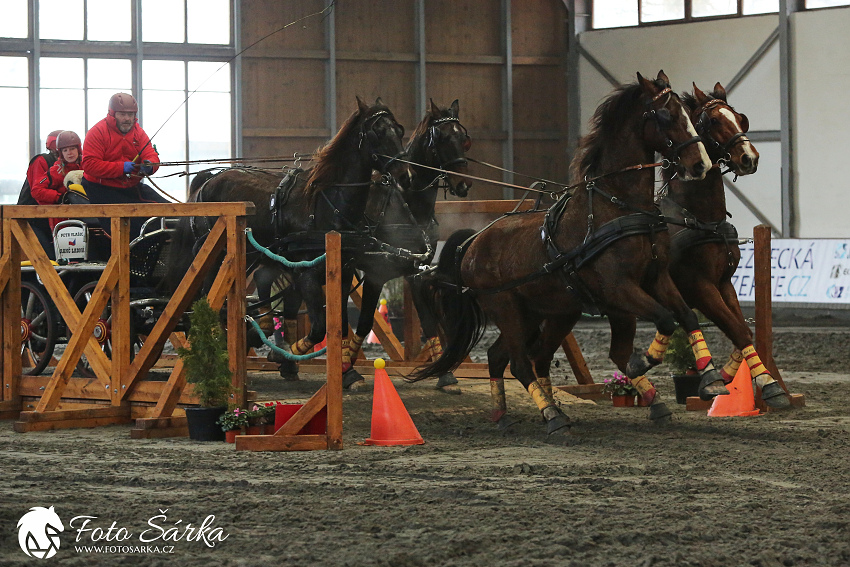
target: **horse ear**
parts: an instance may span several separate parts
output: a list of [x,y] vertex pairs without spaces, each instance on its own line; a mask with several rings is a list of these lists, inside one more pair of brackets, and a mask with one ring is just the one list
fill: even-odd
[[725,89],[720,82],[717,82],[714,87],[714,91],[713,91],[712,95],[724,101],[727,101],[727,94]]
[[694,95],[699,105],[703,105],[708,101],[708,96],[702,91],[697,87],[695,83],[693,83]]
[[384,106],[384,104],[381,98],[382,97],[377,97],[375,102],[375,106]]
[[670,82],[667,76],[663,71],[664,70],[660,70],[657,76],[657,80],[663,81],[665,85],[669,86]]
[[358,96],[360,95],[356,95],[356,99],[358,104],[358,107],[360,112],[364,112],[368,111],[368,105]]
[[428,111],[431,116],[435,118],[440,118],[441,116],[441,112],[439,108],[433,101],[433,99],[429,99],[430,106],[429,111]]
[[657,90],[653,82],[645,78],[638,72],[637,75],[638,82],[641,86],[645,92],[651,96],[654,96]]
[[454,118],[458,118],[459,116],[459,103],[458,99],[455,99],[452,103],[450,107]]

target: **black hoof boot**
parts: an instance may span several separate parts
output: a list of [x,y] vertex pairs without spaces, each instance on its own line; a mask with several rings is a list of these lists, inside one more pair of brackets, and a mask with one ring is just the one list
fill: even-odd
[[279,371],[281,378],[287,381],[296,381],[300,380],[298,372],[299,370],[298,365],[295,361],[284,359],[280,364]]
[[356,369],[352,367],[344,373],[342,378],[343,388],[347,390],[354,391],[361,390],[365,384],[365,379]]
[[785,409],[790,407],[790,400],[780,385],[776,380],[762,387],[762,400],[770,407],[776,409]]
[[445,393],[456,395],[462,393],[458,385],[458,381],[452,372],[448,372],[441,375],[438,380],[436,387],[439,390]]
[[719,395],[728,395],[729,393],[719,373],[712,365],[703,372],[699,386],[699,396],[702,401],[709,401]]
[[672,418],[672,413],[666,405],[666,404],[660,402],[650,406],[650,419],[656,424],[662,424],[671,422]]
[[518,421],[512,418],[509,414],[505,413],[495,422],[499,430],[503,431],[508,429],[514,425],[518,423]]
[[569,418],[561,412],[561,410],[553,406],[545,407],[542,413],[547,422],[547,434],[552,435],[556,433],[561,434],[569,433],[570,426],[571,426]]

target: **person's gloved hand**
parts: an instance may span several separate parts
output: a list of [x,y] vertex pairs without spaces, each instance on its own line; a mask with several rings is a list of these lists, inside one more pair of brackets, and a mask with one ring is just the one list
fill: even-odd
[[140,171],[142,174],[149,175],[153,172],[153,167],[152,163],[148,160],[144,160],[140,168]]
[[130,174],[139,166],[136,163],[127,161],[128,162],[124,162],[123,170],[124,174]]

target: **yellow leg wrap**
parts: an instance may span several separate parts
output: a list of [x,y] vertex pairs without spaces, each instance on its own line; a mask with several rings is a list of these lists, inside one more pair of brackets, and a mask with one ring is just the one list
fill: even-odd
[[432,339],[430,338],[425,341],[425,342],[422,348],[421,354],[424,360],[431,361],[432,353]]
[[646,355],[654,360],[659,361],[663,360],[664,355],[669,345],[670,337],[662,334],[657,331],[655,337],[647,350]]
[[506,400],[504,380],[500,378],[490,378],[490,386],[492,406],[493,410],[504,412],[506,411]]
[[631,380],[632,386],[636,389],[639,395],[645,403],[651,404],[657,394],[656,390],[650,381],[646,376],[640,376]]
[[731,354],[729,359],[720,372],[721,376],[725,383],[731,383],[735,376],[743,360],[743,355],[741,351],[736,349]]
[[537,381],[542,389],[551,397],[553,396],[553,392],[550,377],[546,376],[547,377],[538,377]]
[[351,354],[349,347],[349,338],[342,338],[342,368],[343,372],[347,371],[352,365]]
[[360,356],[362,345],[364,338],[360,336],[355,333],[352,333],[349,339],[348,343],[348,347],[350,355],[350,359],[352,363],[356,362],[357,358]]
[[299,340],[291,346],[291,353],[298,355],[302,355],[307,353],[311,350],[314,345],[315,344],[306,337]]
[[711,361],[711,355],[707,346],[702,332],[698,330],[689,334],[688,339],[694,353],[698,370],[700,371],[704,370]]
[[298,323],[296,319],[284,319],[283,324],[283,333],[284,339],[289,345],[293,345],[297,340],[297,331]]
[[437,336],[431,339],[432,341],[431,360],[436,361],[442,354],[443,350],[440,342],[440,338]]
[[537,406],[542,412],[546,407],[554,406],[554,401],[551,396],[546,394],[546,393],[541,387],[539,383],[535,380],[528,386],[528,390]]
[[741,351],[748,365],[752,377],[756,378],[764,374],[770,374],[762,362],[753,345],[749,345]]

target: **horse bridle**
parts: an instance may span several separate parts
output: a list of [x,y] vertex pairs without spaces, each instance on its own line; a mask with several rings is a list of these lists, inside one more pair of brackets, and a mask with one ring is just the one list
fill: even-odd
[[376,149],[379,143],[378,135],[374,130],[375,125],[380,117],[386,116],[397,126],[402,129],[402,135],[405,128],[398,123],[390,112],[385,110],[381,110],[364,120],[360,128],[359,137],[358,149],[362,149],[364,139],[366,140],[371,160],[377,165],[376,169],[385,175],[390,166],[400,158],[405,156],[406,152],[404,149],[383,164],[380,161],[381,154]]
[[694,114],[699,116],[695,127],[699,135],[705,140],[710,141],[705,145],[714,150],[719,150],[721,156],[717,161],[721,161],[728,162],[731,158],[731,149],[737,144],[751,141],[746,135],[745,131],[735,133],[729,140],[722,144],[713,138],[710,131],[710,118],[707,111],[716,106],[722,105],[732,111],[731,105],[719,98],[715,98],[708,101],[696,110]]
[[[648,120],[654,120],[659,131],[666,140],[665,144],[672,157],[666,156],[672,161],[678,162],[682,151],[688,146],[702,141],[701,136],[695,136],[675,146],[673,142],[666,133],[666,126],[671,123],[672,118],[669,111],[665,107],[673,93],[671,88],[668,85],[652,98],[647,104],[647,109],[643,115],[644,123]],[[668,95],[668,99],[664,102],[664,106],[657,110],[651,107],[656,102],[665,95]]]
[[437,144],[442,135],[439,126],[445,123],[454,122],[463,130],[464,138],[464,142],[470,139],[467,129],[462,125],[457,117],[443,117],[432,121],[428,131],[428,138],[426,142],[426,146],[430,151],[437,162],[440,169],[444,169],[456,165],[467,165],[468,161],[463,155],[443,163],[437,149]]

